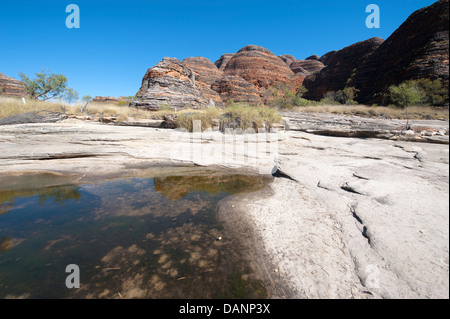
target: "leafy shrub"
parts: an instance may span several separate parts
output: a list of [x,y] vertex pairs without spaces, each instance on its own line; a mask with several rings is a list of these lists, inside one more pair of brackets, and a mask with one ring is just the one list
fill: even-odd
[[448,101],[448,89],[444,87],[440,80],[421,79],[412,81],[424,94],[423,98],[420,104],[425,105],[441,105]]
[[448,101],[448,91],[442,84],[440,80],[419,79],[417,80],[409,80],[399,84],[400,85],[393,85],[389,87],[386,94],[391,103],[402,108],[413,105],[441,105]]
[[408,81],[397,85],[393,85],[388,88],[389,97],[393,104],[399,107],[404,108],[411,105],[418,104],[424,99],[424,95],[422,91],[418,87],[412,83]]
[[323,98],[320,102],[322,104],[337,105],[341,104],[348,105],[355,105],[358,103],[354,100],[358,91],[358,90],[353,87],[345,87],[343,90],[326,92]]
[[305,99],[302,97],[306,94],[307,90],[303,85],[297,86],[297,93],[294,93],[294,90],[289,86],[283,83],[278,83],[271,87],[265,92],[264,96],[269,106],[280,109],[291,109],[297,106],[306,106],[311,105],[311,101]]

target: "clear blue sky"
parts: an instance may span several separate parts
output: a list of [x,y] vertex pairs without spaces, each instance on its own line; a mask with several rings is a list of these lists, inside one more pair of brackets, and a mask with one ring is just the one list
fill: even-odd
[[[142,1],[136,0],[121,1],[117,0],[46,0],[42,1],[0,0],[0,72],[16,78],[21,70],[28,75],[32,75],[44,68],[53,73],[62,73],[68,77],[69,83],[80,95],[105,96],[125,96],[134,95],[140,87],[142,78],[148,68],[153,66],[166,56],[175,57],[181,60],[190,56],[204,56],[214,62],[224,53],[232,53],[249,44],[261,45],[278,55],[291,53],[298,59],[303,59],[313,54],[321,55],[332,50],[337,50],[357,42],[376,36],[386,39],[416,10],[436,2],[436,0],[350,0],[346,1],[332,0],[276,0],[272,1],[256,0],[226,0],[221,1],[179,0]],[[371,3],[378,4],[381,14],[381,29],[366,29],[366,6]],[[66,6],[71,3],[79,5],[81,24],[79,29],[66,29],[65,20],[69,14],[65,12]]]

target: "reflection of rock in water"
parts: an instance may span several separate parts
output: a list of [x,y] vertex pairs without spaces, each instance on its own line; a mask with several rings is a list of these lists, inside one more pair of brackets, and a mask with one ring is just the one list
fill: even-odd
[[4,203],[0,202],[0,215],[4,214],[8,212],[14,207],[14,203],[12,202],[8,202]]
[[174,176],[155,178],[154,183],[155,190],[171,200],[177,200],[183,198],[192,191],[205,191],[211,194],[216,194],[223,192],[230,194],[235,194],[241,192],[252,192],[263,188],[268,183],[268,177],[255,175],[220,175],[218,176]]
[[0,253],[8,251],[12,246],[11,239],[10,237],[6,236],[0,238]]
[[[270,181],[267,177],[232,175],[219,176],[182,176],[153,179],[149,178],[111,181],[106,183],[77,186],[50,187],[39,190],[30,190],[5,193],[0,193],[0,199],[12,199],[14,195],[33,197],[27,202],[3,202],[2,206],[13,205],[11,216],[22,217],[30,214],[30,222],[25,232],[3,233],[11,237],[0,238],[0,251],[19,256],[24,256],[43,267],[39,272],[42,276],[32,276],[33,280],[24,279],[22,269],[13,265],[6,271],[2,269],[11,284],[8,292],[18,295],[21,291],[22,282],[27,282],[30,296],[62,296],[88,298],[196,298],[245,297],[258,298],[265,297],[265,290],[259,278],[254,276],[235,241],[226,234],[216,216],[216,202],[228,195],[263,188]],[[59,291],[60,287],[42,281],[45,276],[67,260],[73,263],[73,256],[77,256],[84,278],[82,287],[74,291]],[[14,230],[17,220],[13,218],[1,228]],[[34,237],[27,237],[30,233],[39,234],[39,240]],[[60,225],[51,229],[47,225]],[[11,249],[21,243],[20,247]]]

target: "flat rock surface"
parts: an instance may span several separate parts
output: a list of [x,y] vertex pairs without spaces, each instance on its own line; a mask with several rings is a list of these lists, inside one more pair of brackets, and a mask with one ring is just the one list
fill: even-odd
[[[278,134],[229,135],[216,132],[193,134],[153,128],[117,126],[69,119],[58,123],[5,125],[0,127],[0,176],[20,175],[27,172],[52,172],[77,176],[80,181],[94,180],[98,176],[141,176],[143,169],[153,169],[160,174],[164,165],[195,165],[257,171],[263,174],[271,173],[274,166],[282,173],[263,191],[232,196],[222,203],[221,215],[231,232],[235,224],[250,230],[245,233],[250,256],[272,282],[271,296],[285,298],[449,298],[449,145],[377,139],[321,136],[299,131],[290,131]],[[246,147],[228,147],[242,143]]]
[[[319,113],[285,112],[281,114],[287,128],[292,131],[301,131],[319,135],[345,137],[376,138],[396,140],[403,140],[447,144],[449,143],[449,122],[442,120],[410,120],[408,124],[406,120],[372,118]],[[407,124],[410,125],[409,129],[407,129]]]

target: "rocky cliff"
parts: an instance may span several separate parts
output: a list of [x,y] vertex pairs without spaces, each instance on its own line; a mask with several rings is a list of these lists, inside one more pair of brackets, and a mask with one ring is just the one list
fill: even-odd
[[255,86],[241,77],[240,76],[226,75],[216,81],[212,84],[211,88],[219,94],[221,98],[225,103],[231,100],[237,102],[245,102],[253,104],[258,104],[263,103],[259,92]]
[[223,54],[215,63],[215,64],[219,70],[223,71],[231,58],[236,54],[234,53],[230,53],[232,54]]
[[211,88],[212,84],[223,76],[223,72],[217,68],[217,66],[208,59],[203,57],[190,57],[183,60],[182,63],[189,68],[192,69],[195,75],[195,81],[196,85],[202,93],[203,97],[209,101],[212,100],[216,106],[223,106],[223,102],[219,94]]
[[424,78],[441,79],[447,88],[449,84],[449,13],[449,0],[441,0],[428,7],[416,11],[386,40],[376,37],[353,44],[338,51],[330,51],[321,57],[313,55],[303,60],[298,60],[293,56],[288,54],[277,56],[269,50],[260,46],[248,45],[237,52],[224,54],[214,63],[203,57],[191,57],[182,61],[172,58],[166,58],[146,72],[136,100],[129,105],[157,111],[164,104],[179,108],[188,107],[195,108],[213,104],[221,107],[228,101],[243,101],[257,104],[268,101],[262,99],[267,89],[276,84],[284,84],[296,91],[302,83],[308,91],[304,97],[311,100],[321,100],[327,92],[335,92],[351,86],[358,90],[357,101],[366,104],[381,103],[382,92],[392,85],[411,79]]
[[308,59],[304,60],[299,60],[293,61],[290,65],[291,70],[295,73],[300,73],[298,72],[304,73],[304,71],[307,71],[307,74],[311,74],[316,73],[322,70],[325,66],[323,63],[318,60],[310,58],[308,61]]
[[11,77],[9,77],[1,73],[0,74],[0,96],[18,97],[22,97],[27,95],[26,88],[25,84],[22,82]]
[[370,56],[365,63],[358,68],[352,84],[359,89],[359,103],[383,103],[381,94],[389,85],[398,84],[406,80],[422,78],[441,79],[447,88],[449,84],[449,0],[440,0],[430,6],[421,9],[415,12]]
[[318,100],[322,99],[326,92],[342,90],[346,87],[356,71],[379,46],[383,43],[383,39],[379,38],[372,38],[368,40],[359,42],[335,52],[328,65],[319,72],[306,78],[304,82],[304,86],[308,91],[305,96],[307,99]]

